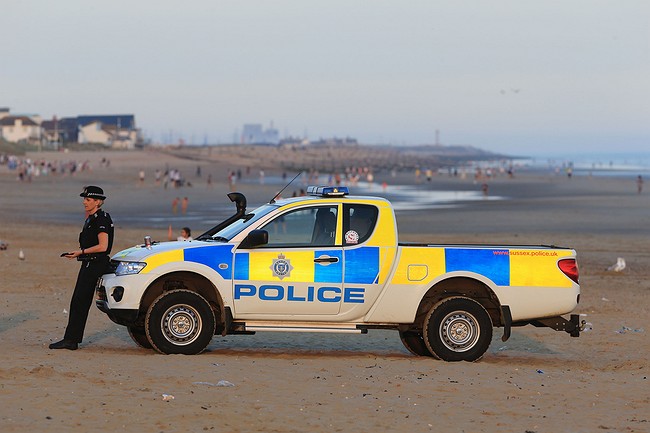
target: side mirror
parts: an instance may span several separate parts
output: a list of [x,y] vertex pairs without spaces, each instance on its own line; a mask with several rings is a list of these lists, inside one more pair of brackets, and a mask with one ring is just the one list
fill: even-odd
[[265,230],[261,230],[252,230],[244,239],[239,246],[239,248],[248,249],[257,247],[268,243],[268,232]]

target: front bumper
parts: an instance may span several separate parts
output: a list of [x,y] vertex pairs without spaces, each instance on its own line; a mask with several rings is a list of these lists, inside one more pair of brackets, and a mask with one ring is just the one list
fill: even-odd
[[[139,297],[136,303],[132,298],[133,296],[126,297],[127,289],[123,286],[119,285],[121,277],[117,277],[113,274],[107,274],[99,279],[96,288],[96,305],[99,310],[106,314],[114,322],[121,325],[128,326],[134,325],[138,321],[139,311]],[[121,292],[120,296],[116,295]],[[107,285],[109,288],[107,292]]]
[[148,274],[142,274],[124,275],[118,276],[114,274],[105,274],[98,280],[97,287],[97,298],[106,301],[108,308],[112,310],[116,309],[135,310],[139,309],[142,297],[147,288],[156,277],[156,275]]
[[96,305],[99,310],[103,312],[115,323],[125,326],[131,326],[135,325],[138,320],[138,316],[139,310],[113,310],[109,309],[106,301],[96,300]]

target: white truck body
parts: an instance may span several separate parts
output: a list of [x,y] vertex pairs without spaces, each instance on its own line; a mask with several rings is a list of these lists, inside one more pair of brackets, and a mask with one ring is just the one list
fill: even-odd
[[239,213],[193,242],[169,242],[139,245],[113,255],[114,271],[103,276],[98,285],[97,306],[116,322],[127,326],[136,343],[166,353],[197,353],[205,349],[213,335],[262,331],[363,332],[373,328],[397,329],[406,347],[417,355],[426,355],[451,361],[479,359],[489,345],[493,326],[504,327],[504,338],[509,337],[511,327],[530,323],[579,335],[580,328],[576,315],[569,322],[560,316],[574,311],[580,297],[576,253],[573,249],[544,246],[398,244],[395,215],[389,201],[375,197],[352,197],[335,188],[312,189],[313,195],[283,200],[265,205],[250,213],[245,213],[245,198],[236,192],[228,196],[237,203]]

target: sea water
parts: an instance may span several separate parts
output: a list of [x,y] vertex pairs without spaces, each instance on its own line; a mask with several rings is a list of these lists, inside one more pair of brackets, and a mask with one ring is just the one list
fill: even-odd
[[538,156],[533,158],[525,159],[518,161],[522,166],[539,169],[546,169],[564,174],[568,169],[572,170],[573,175],[580,176],[599,176],[635,178],[640,175],[645,179],[650,178],[650,153],[636,152],[638,153],[623,152],[619,153],[598,153],[590,154],[586,153]]
[[[460,207],[469,202],[503,200],[507,198],[495,195],[484,195],[480,190],[480,186],[468,184],[468,190],[450,191],[432,189],[429,184],[409,185],[402,185],[392,184],[384,190],[378,183],[359,182],[350,187],[352,195],[362,195],[383,197],[389,200],[397,212],[401,212]],[[213,202],[193,202],[188,213],[170,215],[166,206],[162,214],[153,209],[142,209],[137,212],[125,212],[119,213],[119,223],[130,226],[145,226],[157,229],[166,228],[171,224],[175,229],[186,226],[198,229],[193,235],[199,235],[199,227],[206,229],[215,225],[229,217],[234,213],[234,205],[224,197],[223,201],[217,203]],[[270,176],[264,181],[268,184],[284,185],[279,176],[275,179]],[[254,203],[247,211],[252,212],[255,205]]]
[[[571,168],[572,176],[604,176],[634,179],[641,175],[646,182],[650,179],[650,153],[612,153],[608,154],[571,154],[540,156],[526,159],[501,160],[498,164],[506,170],[512,164],[516,175],[518,171],[532,170],[544,172],[551,176],[566,176],[567,169]],[[350,186],[352,195],[380,196],[390,200],[396,211],[401,212],[461,207],[471,202],[507,200],[508,197],[482,194],[480,184],[468,181],[466,189],[456,190],[436,190],[426,183],[405,185],[391,184],[385,189],[378,183],[359,182]],[[193,202],[187,214],[170,215],[167,205],[154,208],[144,208],[134,212],[112,208],[117,224],[129,226],[141,226],[153,229],[165,229],[171,224],[174,229],[174,238],[179,227],[188,226],[196,230],[194,236],[201,234],[201,228],[207,229],[234,214],[234,206],[224,197],[223,201],[213,201]],[[495,161],[476,161],[470,166],[459,169],[467,176],[472,176],[476,167],[495,167]],[[71,222],[78,220],[78,211],[57,215],[48,215],[52,219]],[[269,176],[264,179],[266,184],[278,185],[279,189],[289,181],[280,176]],[[256,178],[241,180],[247,182],[259,182]],[[500,170],[496,170],[501,177],[505,175]]]
[[[404,185],[392,183],[385,189],[378,183],[359,182],[350,186],[351,194],[383,197],[390,201],[397,213],[439,209],[460,208],[472,203],[501,201],[508,200],[509,197],[492,194],[483,194],[480,183],[467,181],[465,189],[453,190],[444,190],[434,189],[427,183]],[[174,228],[174,237],[179,227],[188,226],[193,228],[195,236],[200,234],[202,230],[213,226],[234,214],[234,205],[224,197],[222,201],[194,201],[191,205],[191,210],[184,214],[170,215],[167,205],[162,209],[142,209],[137,212],[115,212],[120,224],[131,226],[143,226],[155,229],[167,228],[171,224]],[[642,160],[602,160],[580,159],[567,159],[531,160],[529,167],[533,170],[542,171],[550,176],[566,176],[565,168],[572,166],[573,177],[606,176],[634,179],[641,175],[646,182],[650,179],[650,165],[643,165]],[[275,179],[269,175],[264,183],[277,185],[279,189],[287,183],[279,176]],[[256,207],[255,203],[250,203],[249,213]],[[523,167],[515,170],[515,177],[518,170],[527,170]]]

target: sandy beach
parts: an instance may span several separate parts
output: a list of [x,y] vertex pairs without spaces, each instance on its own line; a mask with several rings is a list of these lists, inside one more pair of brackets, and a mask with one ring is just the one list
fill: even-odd
[[[487,199],[423,210],[397,212],[401,240],[440,243],[555,244],[577,249],[582,293],[577,311],[594,328],[577,338],[545,328],[516,327],[510,340],[502,342],[499,328],[488,352],[478,363],[449,363],[413,356],[402,346],[397,332],[371,331],[366,335],[259,333],[253,336],[215,336],[207,352],[197,356],[163,355],[135,346],[125,328],[115,324],[93,306],[80,351],[51,351],[46,347],[63,336],[78,264],[58,257],[61,252],[75,248],[84,215],[79,194],[85,184],[101,185],[108,196],[104,207],[116,222],[115,252],[141,242],[145,234],[166,241],[170,224],[176,237],[181,227],[189,224],[195,234],[208,229],[206,213],[231,214],[234,207],[227,199],[229,170],[243,170],[244,180],[233,187],[246,195],[251,209],[269,200],[279,189],[270,179],[281,176],[287,167],[266,161],[264,185],[259,182],[259,168],[240,155],[229,160],[226,153],[182,158],[154,151],[95,153],[91,152],[29,154],[30,159],[50,161],[88,161],[90,168],[75,174],[39,176],[20,183],[6,166],[0,166],[0,240],[8,242],[8,249],[0,252],[0,334],[3,346],[0,356],[0,432],[154,431],[159,432],[215,431],[232,432],[422,432],[650,432],[649,340],[650,280],[650,193],[637,194],[635,179],[560,175],[550,172],[517,172],[512,179],[502,175],[490,180]],[[421,189],[479,192],[481,185],[473,180],[437,175]],[[176,189],[155,183],[154,171],[169,168],[179,169],[193,185]],[[394,184],[414,184],[412,171],[393,174],[386,170],[374,174],[378,193],[385,180],[388,194]],[[171,212],[174,197],[189,197],[188,213]],[[627,266],[621,273],[606,270],[622,256]],[[145,170],[145,182],[139,182],[139,170]]]

